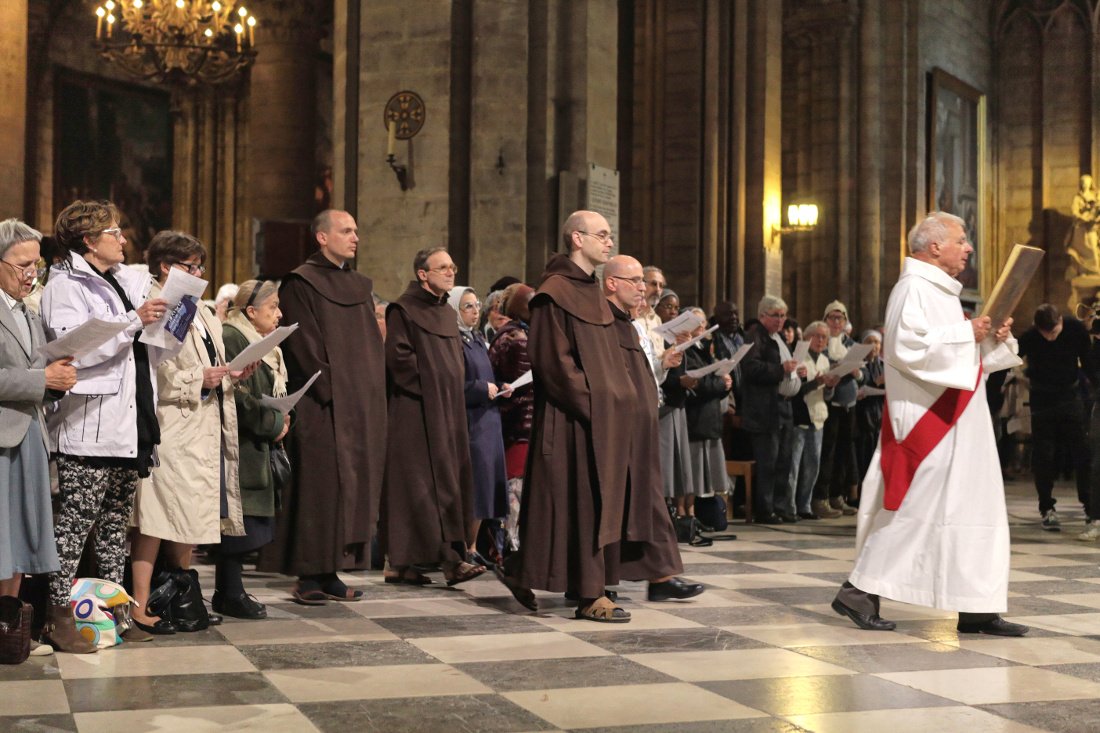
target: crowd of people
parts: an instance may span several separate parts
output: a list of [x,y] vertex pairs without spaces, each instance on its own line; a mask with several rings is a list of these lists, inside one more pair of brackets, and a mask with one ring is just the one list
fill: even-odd
[[[894,488],[879,430],[909,432],[915,412],[890,425],[884,387],[908,400],[928,397],[919,382],[974,390],[974,381],[1016,359],[1008,326],[956,319],[957,290],[949,293],[963,245],[952,238],[960,224],[950,215],[931,215],[910,234],[910,290],[891,302],[885,333],[909,333],[884,362],[884,328],[864,331],[865,358],[846,359],[856,344],[846,305],[835,299],[801,330],[779,295],[767,294],[744,325],[734,302],[720,302],[709,312],[681,301],[660,269],[618,253],[607,220],[595,212],[577,211],[562,224],[562,246],[536,284],[502,277],[482,301],[442,246],[416,252],[407,289],[390,303],[378,297],[369,278],[349,265],[359,247],[358,226],[349,212],[326,210],[311,225],[318,251],[281,281],[251,280],[225,289],[174,338],[144,339],[145,328],[179,312],[161,293],[174,269],[196,278],[205,274],[206,247],[190,234],[165,230],[150,241],[145,269],[126,266],[118,211],[110,202],[76,201],[61,212],[53,230],[60,251],[48,273],[40,265],[40,233],[14,218],[0,226],[0,532],[0,596],[18,596],[23,574],[48,577],[48,599],[37,652],[93,653],[99,648],[75,627],[70,595],[83,557],[99,578],[125,586],[135,601],[116,612],[119,633],[129,643],[206,628],[226,616],[262,620],[268,611],[243,585],[242,566],[257,552],[257,569],[294,577],[293,600],[304,605],[359,601],[365,592],[347,586],[338,573],[371,566],[372,545],[386,583],[458,585],[491,570],[525,608],[538,609],[533,589],[562,593],[577,603],[576,618],[603,623],[629,622],[611,587],[623,579],[648,581],[648,600],[689,599],[705,588],[683,579],[676,527],[716,493],[732,496],[733,512],[767,525],[831,519],[860,512],[860,559],[833,606],[864,629],[893,628],[878,616],[877,594],[961,611],[960,630],[1022,634],[997,616],[1004,589],[999,564],[981,593],[968,595],[975,573],[957,567],[946,586],[929,565],[901,573],[890,544],[912,551],[905,511],[882,512]],[[114,334],[90,352],[46,359],[40,347],[93,320],[115,325]],[[230,368],[233,359],[282,323],[299,326],[290,338],[245,367]],[[215,560],[215,587],[208,610],[192,560],[199,545]],[[726,460],[754,460],[752,501],[727,475]],[[929,341],[929,308],[904,299],[942,300],[947,340]],[[990,495],[992,561],[1007,549],[1007,526]],[[937,530],[949,546],[962,530],[948,521]],[[277,400],[308,384],[292,411]],[[1049,489],[1040,488],[1040,510],[1054,512]],[[913,461],[905,485],[923,476]],[[958,361],[959,375],[935,375]],[[51,461],[56,466],[56,495],[51,497]],[[875,487],[869,504],[861,485]]]

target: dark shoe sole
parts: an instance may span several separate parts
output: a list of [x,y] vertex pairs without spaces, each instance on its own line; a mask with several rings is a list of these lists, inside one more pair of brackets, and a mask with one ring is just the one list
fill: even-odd
[[883,620],[888,626],[873,626],[862,622],[854,612],[835,598],[831,605],[832,609],[840,615],[846,617],[854,623],[859,629],[870,631],[892,631],[896,629],[896,623]]

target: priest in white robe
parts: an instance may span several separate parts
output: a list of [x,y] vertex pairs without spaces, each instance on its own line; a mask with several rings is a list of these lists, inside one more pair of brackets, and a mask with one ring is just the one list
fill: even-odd
[[896,624],[879,617],[879,595],[902,602],[959,612],[959,632],[1022,636],[1029,628],[1006,621],[998,615],[1007,610],[1010,542],[1002,477],[984,387],[987,374],[1021,363],[1010,331],[1011,321],[993,325],[987,316],[966,320],[958,297],[963,285],[957,280],[973,250],[960,217],[935,211],[909,232],[909,254],[887,304],[884,349],[886,396],[883,435],[865,479],[859,511],[855,568],[833,602],[833,609],[866,630],[893,630]]

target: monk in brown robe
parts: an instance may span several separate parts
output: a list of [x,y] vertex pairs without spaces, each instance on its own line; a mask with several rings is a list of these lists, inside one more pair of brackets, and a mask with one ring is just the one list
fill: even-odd
[[635,395],[629,413],[620,415],[617,422],[622,428],[618,439],[629,445],[629,451],[625,517],[622,541],[616,553],[612,546],[605,547],[605,558],[612,562],[618,553],[618,576],[627,580],[648,580],[647,599],[653,601],[691,598],[704,592],[703,584],[685,582],[674,575],[683,571],[676,535],[664,498],[660,463],[658,424],[658,395],[650,364],[631,316],[639,312],[645,301],[645,286],[642,264],[632,256],[618,255],[609,260],[603,269],[603,288],[615,320],[613,325]]
[[322,605],[329,600],[358,601],[363,592],[347,588],[337,575],[339,570],[368,566],[369,545],[375,528],[382,477],[386,431],[385,370],[382,336],[375,320],[371,279],[350,268],[359,241],[355,219],[345,211],[325,210],[314,219],[311,229],[320,250],[283,279],[279,294],[285,321],[300,328],[282,344],[292,393],[319,371],[320,375],[296,406],[295,420],[286,442],[293,469],[292,485],[283,490],[275,540],[261,552],[259,570],[299,576],[294,599],[304,605]]
[[383,493],[380,541],[391,567],[385,580],[420,585],[430,583],[413,565],[442,563],[448,586],[463,582],[486,572],[484,566],[466,563],[465,532],[473,517],[473,487],[468,442],[464,388],[465,368],[455,310],[447,302],[458,269],[444,247],[417,252],[413,267],[417,279],[387,308],[385,354],[389,385],[389,425]]

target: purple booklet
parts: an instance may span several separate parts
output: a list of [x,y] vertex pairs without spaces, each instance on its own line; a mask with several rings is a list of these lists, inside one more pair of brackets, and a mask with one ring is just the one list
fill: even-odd
[[164,326],[165,330],[174,336],[178,341],[182,343],[192,322],[197,314],[198,304],[198,298],[191,296],[184,296],[168,317]]

